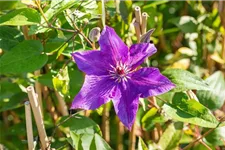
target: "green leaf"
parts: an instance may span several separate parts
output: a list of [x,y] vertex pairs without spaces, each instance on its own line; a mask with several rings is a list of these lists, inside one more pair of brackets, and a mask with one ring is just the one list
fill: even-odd
[[57,51],[61,52],[59,53],[61,54],[65,49],[68,45],[68,43],[60,42],[50,42],[46,43],[44,47],[44,51],[47,53],[53,53]]
[[77,134],[74,132],[70,132],[71,137],[72,141],[73,145],[72,143],[73,148],[80,150],[89,150],[87,149],[96,150],[112,150],[105,140],[98,134],[97,133],[93,134]]
[[179,69],[166,69],[166,70],[162,72],[162,74],[169,78],[176,86],[172,91],[174,92],[178,92],[190,90],[210,90],[207,83],[203,80],[195,75],[185,70]]
[[58,74],[54,77],[53,76],[52,82],[55,90],[59,92],[62,95],[67,95],[69,92],[69,80],[68,69],[66,66],[65,68],[60,70]]
[[79,71],[77,67],[72,67],[74,68],[69,68],[69,73],[68,71],[70,80],[69,82],[70,96],[73,97],[78,93],[82,86],[84,79],[83,73],[80,71]]
[[206,79],[206,83],[208,83],[210,88],[211,88],[211,91],[197,91],[197,94],[196,94],[200,102],[201,103],[205,106],[212,110],[219,109],[221,108],[224,103],[225,97],[225,82],[223,73],[220,71],[218,71],[216,72]]
[[0,26],[3,25],[20,26],[26,25],[30,25],[39,24],[41,20],[39,13],[36,10],[28,8],[24,8],[22,9],[18,9],[8,13],[0,17]]
[[5,10],[9,10],[15,8],[17,3],[19,2],[17,0],[15,1],[10,1],[4,0],[6,1],[1,0],[0,3],[0,9],[1,11]]
[[107,143],[100,135],[95,133],[95,142],[96,150],[112,150],[112,149]]
[[0,73],[20,73],[31,72],[41,68],[42,67],[46,64],[48,58],[47,55],[43,54],[42,55],[43,47],[40,41],[32,40],[27,40],[20,43],[14,47],[8,52],[3,55],[0,59]]
[[[98,125],[92,120],[84,116],[79,115],[75,115],[77,116],[72,117],[61,125],[60,128],[61,129],[64,131],[68,126],[71,132],[72,131],[77,134],[92,134],[97,133],[101,135],[101,131]],[[64,121],[65,119],[69,117],[70,116],[65,116],[61,118],[60,117],[59,123]]]
[[122,16],[123,21],[127,24],[129,24],[131,22],[132,12],[132,2],[131,0],[128,0],[124,1],[120,1],[119,6],[120,15]]
[[148,148],[144,142],[141,137],[139,137],[138,146],[138,150],[148,150]]
[[179,143],[180,140],[182,135],[183,123],[177,122],[175,123],[173,123],[168,126],[163,134],[160,139],[158,143],[158,145],[162,148],[160,149],[167,150],[174,150],[178,147]]
[[152,108],[143,116],[141,121],[143,129],[147,130],[147,131],[153,128],[156,122],[157,123],[161,123],[165,122],[165,118],[156,112],[159,111],[154,107]]
[[200,126],[210,128],[216,128],[219,122],[218,121],[211,112],[210,110],[200,103],[193,99],[188,99],[187,95],[184,93],[176,93],[173,100],[173,104],[164,104],[163,109],[168,116],[175,120],[182,121],[180,122],[185,122],[193,124]]
[[[79,3],[79,1],[75,0],[53,0],[55,1],[51,1],[51,5],[50,7],[44,14],[47,19],[47,20],[51,20],[53,17],[58,15],[64,11],[65,10],[73,6],[75,6],[76,7]],[[31,32],[34,33],[41,33],[45,32],[49,30],[50,29],[46,28],[39,26],[41,27],[33,27]],[[41,20],[41,24],[46,24],[46,22],[42,16]]]
[[43,85],[48,86],[50,88],[54,88],[53,83],[52,81],[53,77],[54,74],[50,72],[47,73],[40,76],[38,76],[37,81]]
[[[224,144],[223,140],[224,142],[225,140],[225,133],[224,135],[225,131],[225,127],[221,127],[217,128],[213,131],[210,133],[205,137],[206,141],[214,146],[223,146]],[[208,130],[207,128],[206,131]]]
[[197,26],[198,28],[197,23],[197,21],[195,20],[196,19],[190,16],[181,16],[183,17],[174,18],[168,21],[174,24],[179,28],[185,33],[192,33],[197,31]]
[[1,112],[14,109],[19,107],[23,106],[23,101],[27,98],[27,94],[25,93],[20,92],[22,93],[17,93],[10,97],[11,98],[0,99],[0,112]]
[[17,37],[18,36],[20,32],[16,29],[11,27],[5,26],[0,26],[0,48],[4,50],[8,50],[10,49],[19,43],[19,41]]

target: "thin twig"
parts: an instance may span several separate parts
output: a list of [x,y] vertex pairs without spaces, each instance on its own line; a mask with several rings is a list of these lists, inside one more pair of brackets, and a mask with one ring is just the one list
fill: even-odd
[[[217,126],[214,128],[212,128],[210,129],[201,136],[197,138],[192,142],[187,145],[187,146],[182,149],[185,150],[186,150],[190,148],[197,142],[199,142],[199,140],[203,139],[205,137],[217,128],[222,122],[219,122]],[[223,121],[223,120],[225,117],[225,116],[219,119],[221,120],[218,121]]]
[[50,26],[50,23],[49,23],[47,18],[46,18],[42,9],[40,5],[40,2],[37,0],[35,0],[35,2],[41,14],[48,26]]
[[85,110],[80,110],[82,111],[79,111],[71,115],[71,113],[69,117],[68,117],[64,120],[55,126],[55,127],[52,133],[51,137],[49,141],[49,144],[48,149],[50,147],[54,136],[55,136],[56,131],[59,127],[60,126],[66,122],[70,119],[78,114],[83,111]]
[[95,48],[95,47],[91,41],[84,35],[83,31],[79,29],[72,19],[66,11],[67,18],[68,17],[69,18],[73,25],[75,29],[76,30],[77,30],[80,35],[84,37],[83,38],[90,44],[88,45],[91,45],[94,50]]

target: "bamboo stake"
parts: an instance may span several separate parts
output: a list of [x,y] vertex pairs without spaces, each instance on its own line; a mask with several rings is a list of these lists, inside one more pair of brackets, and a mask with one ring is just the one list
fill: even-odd
[[120,121],[118,117],[116,117],[117,129],[117,148],[115,149],[119,150],[123,150],[123,141],[124,127],[122,123]]
[[135,28],[136,35],[137,39],[137,43],[140,43],[141,33],[140,27],[139,23],[135,21],[133,24]]
[[136,20],[139,24],[140,26],[142,23],[141,10],[139,6],[136,6],[134,10],[135,10],[135,16]]
[[107,107],[107,104],[105,104],[103,109],[102,122],[103,137],[104,138],[106,142],[110,142],[110,135],[109,120],[109,111]]
[[[42,91],[41,84],[37,81],[35,81],[35,90],[37,94],[38,101],[40,105],[41,111],[43,114],[43,110],[42,97]],[[40,70],[38,70],[34,72],[34,74],[35,76],[39,76],[40,74]]]
[[35,120],[39,135],[41,144],[41,148],[44,150],[48,147],[48,139],[46,133],[44,124],[42,115],[40,106],[37,99],[33,86],[29,86],[28,88],[27,86],[27,91],[29,99],[31,105]]
[[59,109],[60,113],[64,116],[68,116],[69,115],[68,111],[67,106],[64,99],[59,93],[60,92],[55,91],[55,94],[58,100],[59,104]]
[[34,142],[33,135],[32,121],[31,110],[29,101],[27,101],[23,104],[25,104],[25,110],[26,124],[27,138],[28,144],[28,148],[29,150],[33,150],[34,149],[34,145],[33,140]]
[[142,35],[146,33],[147,23],[147,18],[148,16],[146,12],[143,12],[142,15],[142,20],[141,29]]
[[136,126],[135,122],[132,127],[131,131],[129,135],[129,143],[130,141],[129,145],[128,150],[135,150],[136,137],[135,132]]

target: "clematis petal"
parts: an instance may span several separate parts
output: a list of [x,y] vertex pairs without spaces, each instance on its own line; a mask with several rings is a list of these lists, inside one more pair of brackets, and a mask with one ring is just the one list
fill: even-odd
[[79,69],[84,72],[88,75],[104,75],[108,74],[108,71],[110,67],[108,63],[107,62],[108,57],[106,56],[98,50],[93,50],[91,51],[85,51],[75,52],[71,54],[73,57]]
[[142,97],[154,96],[162,94],[174,88],[175,86],[167,77],[163,76],[157,68],[150,67],[148,68],[142,68],[135,72],[131,74],[130,73],[131,82],[138,88],[138,92],[142,95],[139,96]]
[[110,95],[113,88],[115,86],[113,81],[108,78],[108,76],[100,76],[90,75],[86,75],[85,77],[85,81],[80,91],[76,96],[72,104],[71,109],[75,109],[78,108],[87,110],[90,109],[92,110],[97,108],[106,103],[110,100],[112,96]]
[[111,62],[113,66],[114,65],[117,64],[115,63],[120,61],[125,62],[127,60],[128,56],[128,48],[116,33],[113,28],[106,26],[103,30],[100,37],[99,42],[100,47],[101,51],[102,52],[111,56],[111,59],[108,60],[110,64]]
[[135,120],[139,102],[139,96],[136,92],[135,87],[133,86],[128,82],[124,82],[120,84],[114,89],[114,96],[112,101],[113,101],[115,111],[118,116],[123,124],[130,130]]
[[144,62],[145,58],[146,58],[152,55],[157,52],[157,50],[155,46],[153,45],[155,44],[145,43],[142,43],[138,44],[133,44],[130,48],[130,55],[129,59],[128,64],[130,64],[132,69],[134,69],[138,66]]

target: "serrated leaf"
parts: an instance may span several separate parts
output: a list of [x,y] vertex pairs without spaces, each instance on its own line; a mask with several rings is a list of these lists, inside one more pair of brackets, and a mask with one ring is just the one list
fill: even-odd
[[175,88],[170,91],[177,92],[178,92],[190,90],[210,90],[210,89],[208,85],[205,81],[188,71],[180,69],[166,69],[166,70],[162,72],[162,74],[169,78],[176,86]]
[[39,24],[41,20],[39,13],[34,9],[28,8],[24,8],[22,9],[18,9],[8,13],[0,17],[0,26],[3,25],[20,26],[26,25],[30,25]]
[[[205,106],[193,99],[188,99],[188,97],[183,93],[175,93],[180,96],[176,96],[175,94],[173,101],[173,104],[165,104],[163,105],[163,109],[168,116],[175,120],[182,121],[180,122],[185,122],[197,125],[202,127],[213,128],[218,127],[216,126],[220,123],[218,121],[208,108],[205,107]],[[176,98],[180,97],[177,100]]]
[[31,72],[41,68],[42,67],[46,64],[48,58],[46,54],[42,54],[43,48],[43,47],[40,41],[34,40],[27,40],[20,43],[14,47],[9,51],[4,54],[0,59],[0,72],[3,73],[20,73]]
[[173,123],[168,126],[161,137],[158,143],[158,145],[162,148],[160,149],[167,150],[174,150],[178,147],[179,143],[180,140],[182,135],[183,123],[177,122],[175,123]]
[[205,106],[212,110],[219,109],[221,108],[224,103],[225,99],[225,82],[223,73],[220,71],[218,71],[216,72],[206,79],[206,83],[208,83],[211,90],[209,91],[197,91],[197,93],[196,94],[200,102],[201,103]]

